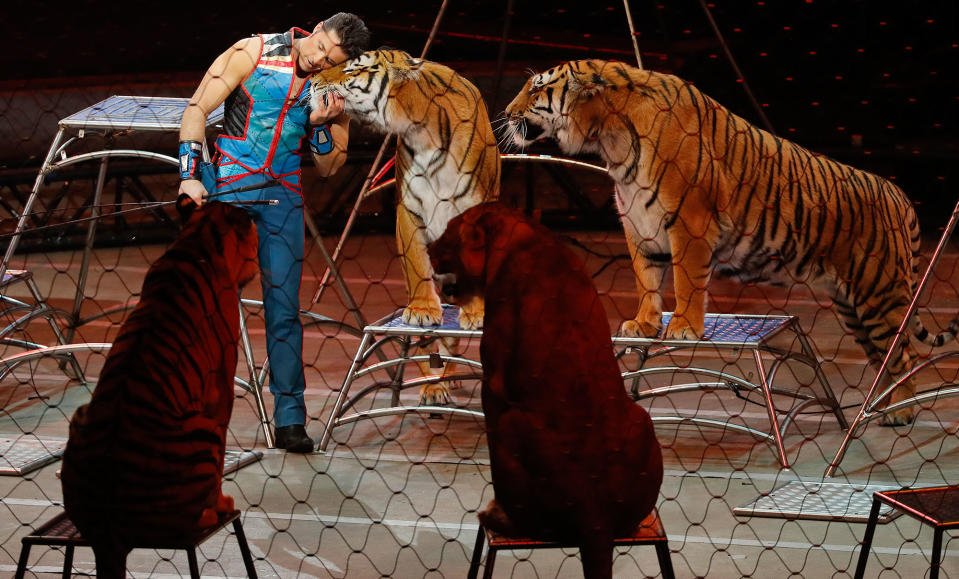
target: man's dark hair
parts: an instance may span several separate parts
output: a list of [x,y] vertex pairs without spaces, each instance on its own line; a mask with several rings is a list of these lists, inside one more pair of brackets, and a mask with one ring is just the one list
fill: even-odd
[[354,14],[340,12],[324,20],[322,26],[325,31],[336,33],[340,40],[340,47],[349,59],[355,58],[367,50],[370,42],[370,33],[364,22]]

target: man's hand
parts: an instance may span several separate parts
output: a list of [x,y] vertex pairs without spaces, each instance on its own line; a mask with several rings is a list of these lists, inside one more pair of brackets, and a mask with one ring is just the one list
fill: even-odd
[[314,125],[322,125],[334,119],[344,112],[345,102],[341,95],[334,93],[326,93],[325,98],[318,98],[310,115],[310,122]]
[[207,193],[207,192],[201,181],[197,179],[186,179],[181,181],[178,194],[190,197],[197,206],[202,206],[203,202],[203,198]]

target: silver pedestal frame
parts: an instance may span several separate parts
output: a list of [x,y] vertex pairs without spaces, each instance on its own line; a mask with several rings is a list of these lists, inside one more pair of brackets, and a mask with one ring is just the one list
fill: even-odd
[[[634,353],[638,355],[637,369],[624,372],[623,376],[630,388],[631,397],[637,401],[682,392],[701,390],[726,390],[742,398],[757,395],[766,410],[769,421],[769,431],[764,431],[727,420],[717,420],[691,416],[653,416],[653,421],[658,423],[693,424],[743,432],[772,443],[782,468],[789,469],[789,462],[783,441],[788,427],[802,411],[811,406],[820,406],[832,413],[841,429],[846,430],[848,426],[832,389],[821,368],[820,362],[811,342],[795,316],[724,314],[706,314],[703,340],[671,340],[655,338],[612,337],[614,347],[620,348],[619,357]],[[689,349],[725,349],[736,353],[749,352],[754,360],[759,383],[720,370],[689,366],[646,366],[649,361],[674,352]],[[818,396],[776,386],[775,381],[778,369],[788,362],[798,362],[812,369],[822,394]],[[640,390],[640,380],[645,376],[677,373],[701,376],[709,380]],[[770,345],[772,338],[784,333],[793,333],[800,346],[799,351],[792,351]],[[777,410],[773,395],[788,397],[800,401],[784,412]],[[672,312],[663,312],[662,327],[666,328],[672,316]]]
[[[334,428],[362,420],[413,413],[483,417],[483,412],[462,407],[429,405],[405,406],[400,404],[399,396],[402,389],[417,388],[427,384],[447,383],[459,380],[478,380],[482,378],[481,362],[460,356],[439,353],[421,354],[414,353],[440,338],[477,339],[482,336],[482,330],[462,330],[459,325],[459,310],[455,306],[443,305],[443,322],[438,326],[426,327],[412,326],[402,322],[402,310],[398,310],[364,328],[361,341],[338,395],[318,446],[319,452],[327,451]],[[387,407],[346,414],[358,401],[381,389],[391,390],[391,401]],[[432,367],[445,367],[448,363],[469,369],[464,372],[434,374],[404,380],[405,367],[411,365],[428,364]],[[385,372],[384,380],[374,379],[373,383],[350,395],[354,381],[367,376],[377,376]],[[391,342],[399,345],[399,355],[391,358],[383,353],[382,348]],[[372,356],[377,356],[379,361],[366,366]]]

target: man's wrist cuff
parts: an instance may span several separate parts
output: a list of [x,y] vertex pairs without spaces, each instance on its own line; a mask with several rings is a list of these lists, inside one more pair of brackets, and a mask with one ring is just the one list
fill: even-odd
[[314,127],[312,136],[310,140],[310,148],[314,154],[325,155],[329,153],[333,150],[333,140],[328,123]]
[[203,147],[203,143],[196,141],[188,140],[179,142],[179,166],[180,178],[184,180],[189,179],[200,179],[199,165],[202,159]]

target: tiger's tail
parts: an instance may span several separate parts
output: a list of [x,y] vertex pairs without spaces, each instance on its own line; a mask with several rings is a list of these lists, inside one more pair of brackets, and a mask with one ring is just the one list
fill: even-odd
[[[934,334],[927,329],[922,322],[916,310],[911,318],[912,334],[916,340],[931,347],[937,348],[956,340],[959,333],[959,316],[951,320],[944,331]],[[919,268],[921,253],[920,255],[921,239],[919,233],[917,218],[913,212],[913,217],[909,226],[912,231],[911,239],[912,259],[912,273],[911,294],[914,298],[920,290],[921,282],[919,281],[922,273]]]
[[952,319],[944,331],[934,334],[927,329],[922,322],[918,314],[913,314],[912,321],[912,332],[914,337],[921,343],[937,348],[956,340],[959,333],[959,317]]

